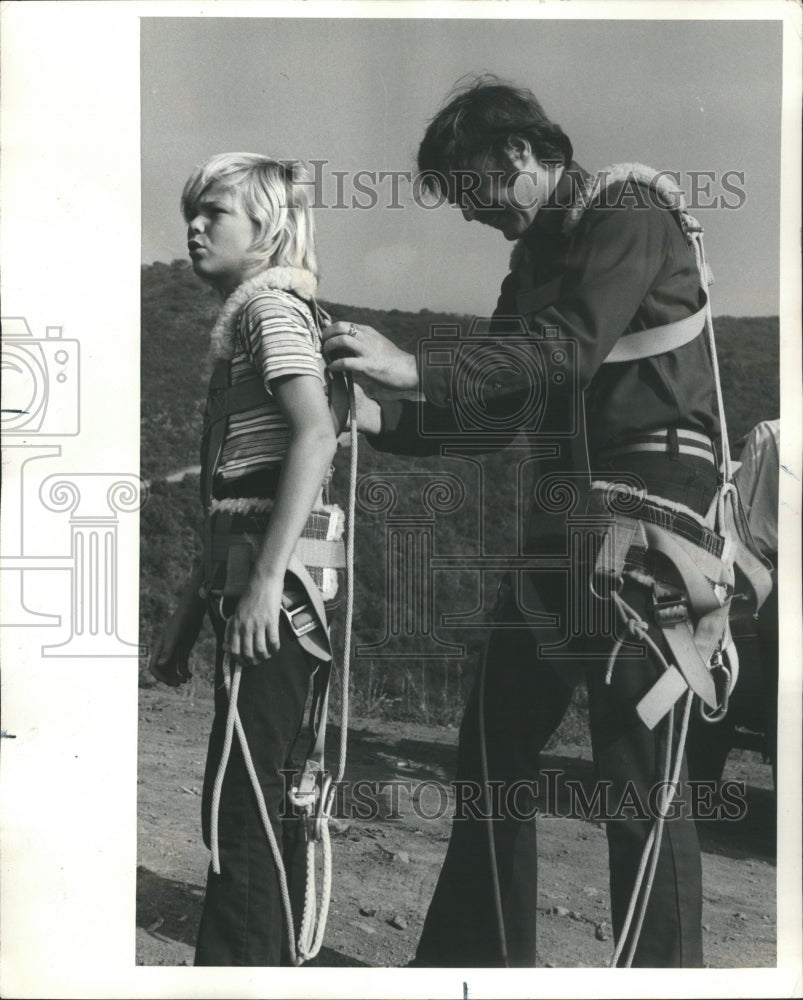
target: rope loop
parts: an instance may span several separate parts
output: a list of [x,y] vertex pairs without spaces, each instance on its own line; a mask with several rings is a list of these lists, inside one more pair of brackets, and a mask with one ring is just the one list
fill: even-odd
[[[613,574],[600,572],[593,572],[589,578],[589,588],[593,596],[602,601],[611,601],[615,595],[620,595],[622,591],[624,583],[623,575],[619,574],[613,581]],[[601,581],[601,592],[597,588],[594,583],[598,580]]]

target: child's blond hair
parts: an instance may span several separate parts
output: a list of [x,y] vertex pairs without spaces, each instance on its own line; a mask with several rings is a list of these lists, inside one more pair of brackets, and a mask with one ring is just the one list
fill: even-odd
[[309,171],[301,161],[279,161],[263,155],[247,153],[224,153],[214,156],[196,168],[185,184],[181,198],[181,212],[188,223],[194,215],[199,201],[211,185],[219,182],[237,197],[246,213],[258,227],[258,235],[249,253],[253,265],[291,266],[304,268],[317,277],[318,272],[315,248],[313,215],[310,195],[313,188]]

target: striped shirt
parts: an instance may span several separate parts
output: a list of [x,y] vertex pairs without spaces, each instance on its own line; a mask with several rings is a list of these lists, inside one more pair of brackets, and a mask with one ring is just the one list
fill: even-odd
[[270,380],[281,376],[303,374],[317,377],[324,388],[320,334],[309,306],[294,294],[278,289],[265,289],[258,292],[245,304],[240,313],[231,370],[232,385],[251,377],[256,373],[261,376],[270,397],[265,405],[230,417],[225,441],[217,474],[226,481],[261,470],[278,468],[285,456],[289,441],[289,429],[270,389]]

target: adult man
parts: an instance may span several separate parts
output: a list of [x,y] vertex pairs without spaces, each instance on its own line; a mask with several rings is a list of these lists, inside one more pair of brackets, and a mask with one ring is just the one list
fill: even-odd
[[[566,512],[552,510],[537,486],[561,477],[587,497],[591,479],[636,484],[667,511],[680,512],[692,531],[717,491],[714,444],[719,436],[711,363],[702,336],[700,275],[675,212],[658,203],[637,170],[614,171],[594,194],[590,176],[572,160],[572,143],[528,91],[483,80],[454,96],[430,123],[419,150],[418,165],[427,186],[460,207],[466,220],[482,222],[520,244],[502,288],[487,339],[454,351],[454,365],[404,353],[369,327],[337,323],[324,334],[334,369],[361,373],[394,389],[423,391],[425,403],[361,401],[359,421],[377,449],[414,455],[437,451],[438,437],[420,428],[441,428],[445,437],[460,429],[479,389],[490,426],[528,432],[541,458],[526,551],[543,557],[566,551]],[[567,708],[578,668],[587,669],[591,736],[598,773],[614,804],[632,791],[645,809],[655,784],[665,777],[666,746],[676,744],[680,712],[649,728],[635,710],[668,665],[652,652],[618,658],[612,671],[604,668],[615,638],[596,624],[595,591],[586,586],[595,564],[575,552],[570,579],[544,569],[514,574],[505,586],[486,654],[461,727],[457,780],[504,788],[539,777],[538,755]],[[535,965],[536,861],[535,823],[507,803],[493,822],[471,817],[456,821],[414,964],[440,966]],[[627,912],[654,819],[637,807],[607,821],[613,927],[623,949],[619,962],[662,967],[702,965],[700,856],[696,832],[681,794],[658,842],[651,895],[637,918],[640,936]],[[660,353],[607,363],[620,344],[638,343],[640,331],[673,328],[690,316],[697,323],[690,341]],[[618,580],[618,595],[658,651],[666,648],[653,616],[652,593],[635,571]],[[591,610],[569,645],[564,641],[578,579]],[[524,363],[511,364],[510,343]]]

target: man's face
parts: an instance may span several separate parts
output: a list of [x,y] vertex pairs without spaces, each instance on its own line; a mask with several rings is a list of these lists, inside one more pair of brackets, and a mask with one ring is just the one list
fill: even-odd
[[529,228],[542,205],[547,201],[562,171],[562,167],[546,167],[532,154],[529,144],[522,139],[520,144],[509,148],[498,158],[490,159],[481,168],[464,171],[456,180],[456,198],[465,220],[478,222],[496,229],[508,240],[515,240],[521,237]]
[[229,292],[239,285],[247,274],[249,266],[249,251],[258,234],[258,226],[247,216],[236,194],[217,181],[203,193],[188,220],[187,242],[193,269],[197,275],[222,292]]

